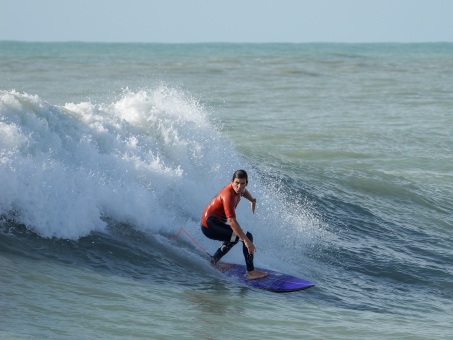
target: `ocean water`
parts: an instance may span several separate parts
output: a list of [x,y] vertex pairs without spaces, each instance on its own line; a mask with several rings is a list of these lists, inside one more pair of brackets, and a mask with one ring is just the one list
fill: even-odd
[[[453,295],[453,44],[113,44],[0,42],[0,339],[141,339],[452,339]],[[317,286],[300,292],[277,294],[238,286],[208,266],[204,250],[214,252],[218,244],[201,236],[198,219],[204,206],[240,167],[249,171],[249,189],[259,202],[254,216],[245,202],[240,203],[237,217],[244,229],[253,232],[257,248],[256,265],[309,279]],[[224,260],[241,263],[242,257],[240,248],[232,250]],[[175,237],[182,226],[194,240],[182,233]]]

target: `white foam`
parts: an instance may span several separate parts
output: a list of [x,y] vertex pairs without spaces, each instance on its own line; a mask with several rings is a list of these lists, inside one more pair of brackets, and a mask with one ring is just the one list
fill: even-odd
[[88,103],[68,103],[63,107],[50,105],[37,96],[9,91],[1,91],[0,112],[0,160],[2,189],[0,193],[0,213],[6,215],[14,213],[16,220],[43,236],[76,239],[96,230],[105,230],[104,216],[132,224],[138,228],[156,230],[198,215],[204,205],[212,194],[206,187],[220,176],[219,171],[230,173],[232,167],[223,167],[221,153],[226,152],[234,159],[234,152],[221,138],[209,120],[207,114],[199,103],[180,91],[162,86],[152,91],[126,92],[117,102],[99,105]]

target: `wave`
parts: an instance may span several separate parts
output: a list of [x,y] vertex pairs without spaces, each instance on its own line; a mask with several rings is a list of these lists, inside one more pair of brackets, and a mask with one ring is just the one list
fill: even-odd
[[[238,159],[230,145],[223,141],[208,115],[198,101],[181,91],[162,86],[152,90],[133,92],[126,89],[119,100],[108,104],[68,103],[63,106],[51,105],[35,95],[13,91],[0,91],[0,181],[4,183],[0,196],[0,214],[5,218],[11,218],[31,229],[43,237],[77,239],[95,231],[104,231],[106,226],[105,217],[133,225],[142,229],[158,229],[192,216],[195,211],[199,212],[209,196],[203,195],[203,188],[216,181],[224,170],[231,170]],[[219,154],[228,154],[230,161],[225,162]]]
[[[252,218],[248,204],[240,204],[241,214],[251,221],[244,228],[258,231],[263,248],[269,249],[269,257],[273,256],[279,246],[284,247],[289,242],[293,243],[297,254],[303,251],[308,239],[316,236],[317,218],[310,214],[307,202],[293,201],[279,182],[265,174],[266,169],[255,170],[256,166],[237,153],[233,145],[222,137],[215,119],[194,97],[180,90],[162,85],[154,89],[134,92],[126,89],[119,99],[108,104],[78,103],[66,103],[63,107],[49,104],[38,96],[14,91],[0,91],[0,180],[4,183],[0,196],[0,215],[6,220],[25,226],[42,237],[77,240],[94,232],[106,232],[110,220],[132,226],[137,230],[154,233],[171,233],[186,225],[192,233],[198,227],[200,214],[204,206],[230,178],[233,171],[239,168],[246,168],[251,178],[250,190],[258,197],[260,213]],[[300,232],[308,228],[313,230],[308,233]]]

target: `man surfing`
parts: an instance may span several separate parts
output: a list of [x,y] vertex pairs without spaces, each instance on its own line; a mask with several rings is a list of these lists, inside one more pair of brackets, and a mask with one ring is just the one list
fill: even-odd
[[261,278],[267,276],[267,272],[255,270],[254,265],[254,255],[256,249],[253,243],[253,237],[250,232],[244,233],[236,218],[235,210],[242,196],[251,202],[252,213],[254,213],[256,206],[256,200],[245,187],[248,185],[248,176],[245,170],[237,170],[233,175],[231,183],[227,184],[212,200],[205,208],[202,214],[201,223],[201,230],[206,237],[223,242],[211,259],[211,264],[215,265],[222,257],[228,253],[230,249],[240,241],[243,241],[243,252],[247,269],[247,278],[251,280]]

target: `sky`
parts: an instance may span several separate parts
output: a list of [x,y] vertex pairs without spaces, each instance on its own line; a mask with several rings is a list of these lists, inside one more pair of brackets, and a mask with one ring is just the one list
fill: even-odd
[[179,43],[214,42],[291,42],[295,43],[316,42],[453,42],[453,0],[223,0],[19,0],[0,0],[0,40],[35,41],[136,42]]

